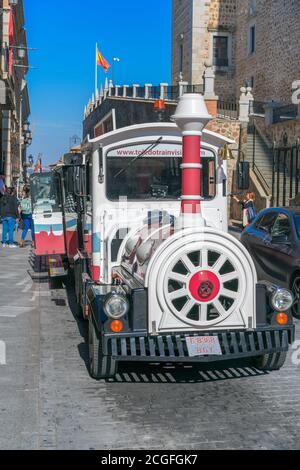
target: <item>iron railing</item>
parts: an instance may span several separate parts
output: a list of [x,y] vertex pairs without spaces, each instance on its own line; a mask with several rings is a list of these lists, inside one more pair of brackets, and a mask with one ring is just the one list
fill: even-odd
[[239,105],[237,101],[223,101],[219,100],[218,102],[217,111],[218,117],[223,117],[236,120],[238,119],[239,111]]
[[300,148],[296,145],[288,147],[278,147],[273,149],[273,173],[272,184],[273,204],[276,206],[286,206],[290,201],[296,197],[299,192],[300,186]]
[[[181,87],[179,85],[175,85],[171,86],[168,85],[164,87],[156,86],[148,87],[146,91],[146,86],[140,87],[135,87],[135,98],[140,99],[146,99],[157,100],[163,97],[167,101],[178,101],[179,97],[180,97]],[[197,85],[184,85],[182,88],[182,93],[191,93],[204,94],[204,84],[199,84]],[[126,98],[134,98],[134,86],[126,87]],[[109,96],[114,97],[116,96],[116,88],[112,87],[109,92]],[[118,97],[123,97],[124,90],[121,86],[118,90]]]

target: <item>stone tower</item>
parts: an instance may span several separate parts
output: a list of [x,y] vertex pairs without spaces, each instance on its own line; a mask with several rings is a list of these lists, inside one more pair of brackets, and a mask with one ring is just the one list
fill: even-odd
[[193,84],[201,84],[203,80],[203,74],[206,64],[215,64],[217,73],[216,82],[216,92],[223,98],[232,98],[235,94],[234,70],[235,62],[235,54],[236,8],[237,0],[173,0],[172,61],[172,79],[175,84],[180,78]]

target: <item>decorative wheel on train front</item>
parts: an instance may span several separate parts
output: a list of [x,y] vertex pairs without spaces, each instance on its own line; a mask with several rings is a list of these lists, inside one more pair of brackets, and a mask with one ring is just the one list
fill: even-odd
[[165,301],[172,312],[176,317],[188,324],[200,326],[211,326],[220,322],[227,318],[231,313],[239,307],[241,296],[241,290],[242,268],[234,257],[229,254],[217,249],[200,246],[199,248],[188,251],[182,252],[174,258],[167,268],[164,279],[164,293]]

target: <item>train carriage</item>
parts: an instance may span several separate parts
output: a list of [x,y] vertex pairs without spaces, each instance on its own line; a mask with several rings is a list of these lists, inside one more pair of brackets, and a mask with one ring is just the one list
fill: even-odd
[[252,259],[240,242],[228,233],[227,202],[227,163],[220,158],[220,149],[231,141],[204,128],[210,119],[202,95],[187,94],[182,97],[174,117],[175,123],[150,123],[123,128],[88,141],[83,145],[84,171],[77,170],[74,186],[74,191],[82,206],[77,211],[78,248],[73,260],[77,299],[83,315],[89,322],[89,355],[91,375],[97,379],[115,376],[119,361],[178,362],[203,362],[245,357],[253,358],[257,367],[267,370],[278,369],[283,365],[289,345],[294,339],[294,327],[290,310],[293,300],[290,292],[257,280],[257,276]]

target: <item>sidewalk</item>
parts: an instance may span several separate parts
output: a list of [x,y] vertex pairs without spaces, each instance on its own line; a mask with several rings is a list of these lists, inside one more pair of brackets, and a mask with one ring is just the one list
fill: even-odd
[[6,353],[5,361],[7,365],[1,364],[0,369],[0,402],[1,416],[0,437],[1,449],[11,449],[38,448],[38,420],[39,374],[40,336],[39,304],[33,295],[34,287],[31,279],[27,272],[28,268],[28,256],[30,251],[27,247],[23,250],[3,248],[0,243],[0,341],[5,345]]
[[[14,236],[15,243],[18,243],[18,245],[21,239],[22,231],[22,230],[19,229],[19,230],[15,232],[15,238]],[[3,229],[1,221],[0,224],[0,245],[2,241],[2,231]],[[27,243],[31,242],[31,233],[29,230],[26,240]]]

